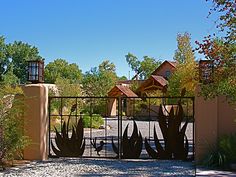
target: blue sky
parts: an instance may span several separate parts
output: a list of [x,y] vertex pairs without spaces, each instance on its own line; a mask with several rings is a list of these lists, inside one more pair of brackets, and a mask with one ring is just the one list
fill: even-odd
[[103,60],[108,59],[116,65],[118,76],[124,75],[128,76],[129,69],[124,56],[130,51],[140,59],[146,55],[162,60],[172,60],[175,51],[177,47],[176,37],[177,33],[182,33],[186,31],[191,33],[193,47],[195,40],[200,40],[208,34],[215,32],[214,18],[206,18],[208,14],[211,4],[203,0],[181,0],[177,1],[145,0],[72,0],[68,1],[56,0],[41,0],[37,1],[27,0],[1,0],[0,11],[0,35],[5,36],[7,42],[12,42],[16,40],[20,40],[35,46],[39,49],[41,56],[45,58],[46,63],[50,62],[57,58],[62,58],[67,60],[71,63],[77,63],[83,72],[90,70],[91,67],[98,66]]

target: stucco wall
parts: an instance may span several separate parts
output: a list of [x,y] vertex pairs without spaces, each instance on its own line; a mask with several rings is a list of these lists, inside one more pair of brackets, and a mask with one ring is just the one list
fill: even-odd
[[31,141],[30,145],[26,148],[25,149],[23,153],[24,155],[24,159],[33,160],[43,160],[47,159],[48,154],[48,150],[47,146],[48,142],[48,135],[47,137],[48,129],[48,89],[46,85],[42,84],[30,84],[28,85],[22,86],[22,88],[26,97],[26,104],[27,106],[26,111],[24,117],[25,131],[25,135],[30,136],[28,137],[32,140]]
[[153,75],[156,75],[166,77],[166,71],[170,71],[172,74],[175,70],[175,68],[168,63],[166,63],[162,65],[157,71],[153,72]]
[[209,150],[212,147],[217,144],[216,143],[218,138],[219,137],[223,135],[231,133],[236,132],[236,121],[235,123],[236,115],[236,109],[235,111],[236,106],[233,106],[229,105],[225,98],[226,97],[220,96],[211,100],[204,100],[203,97],[196,97],[195,100],[195,155],[196,161],[199,162]]
[[236,105],[229,105],[225,98],[226,97],[221,96],[219,97],[218,98],[218,118],[219,116],[218,123],[218,128],[219,130],[218,135],[221,136],[225,134],[228,134],[236,132]]

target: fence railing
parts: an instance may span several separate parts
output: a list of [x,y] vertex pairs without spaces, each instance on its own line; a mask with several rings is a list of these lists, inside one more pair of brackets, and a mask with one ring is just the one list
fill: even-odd
[[[81,118],[83,120],[85,148],[83,155],[85,157],[121,158],[124,152],[122,152],[122,138],[126,127],[129,126],[127,135],[129,139],[132,135],[133,120],[137,125],[138,129],[142,135],[143,139],[145,138],[149,141],[151,146],[155,147],[154,136],[154,126],[156,129],[157,135],[163,145],[163,136],[158,125],[160,108],[165,116],[167,115],[173,106],[175,112],[180,99],[184,114],[184,119],[189,121],[186,131],[186,135],[190,143],[189,150],[190,148],[189,155],[194,155],[194,97],[117,97],[49,97],[49,155],[54,156],[55,154],[52,149],[52,144],[55,145],[56,130],[59,134],[63,134],[63,124],[69,121],[68,130],[68,137],[72,135],[73,128]],[[150,158],[149,154],[147,154],[143,145],[140,158]],[[102,146],[102,150],[100,150],[98,154],[94,145],[96,140],[96,147]],[[118,149],[118,154],[114,152],[114,143]]]

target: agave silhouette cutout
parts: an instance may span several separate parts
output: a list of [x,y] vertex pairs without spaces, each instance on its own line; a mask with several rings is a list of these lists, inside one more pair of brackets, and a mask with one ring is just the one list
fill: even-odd
[[[135,121],[133,121],[133,130],[132,134],[130,138],[128,138],[128,128],[129,124],[127,125],[123,134],[123,135],[121,143],[121,151],[122,153],[121,158],[128,159],[134,159],[139,158],[140,154],[141,154],[143,142],[142,141],[142,136],[140,132],[141,131],[138,131],[137,125]],[[117,155],[118,157],[119,151],[114,142],[112,137],[112,146],[113,150]]]
[[51,140],[52,149],[55,154],[60,157],[81,157],[83,154],[85,147],[85,141],[83,137],[84,136],[83,123],[81,117],[79,120],[76,125],[77,126],[72,126],[72,134],[70,138],[69,135],[69,125],[71,114],[75,109],[75,106],[77,105],[73,105],[71,109],[71,112],[67,123],[64,122],[62,127],[61,134],[60,134],[56,128],[55,126],[55,133],[56,131],[55,141],[57,148],[54,145],[52,141]]
[[186,160],[188,155],[189,147],[188,139],[187,138],[185,134],[186,129],[187,127],[188,121],[187,119],[182,128],[181,127],[181,123],[183,120],[184,115],[182,105],[181,107],[180,101],[177,107],[176,114],[174,114],[174,108],[172,107],[169,113],[169,116],[164,115],[162,109],[159,109],[159,126],[161,130],[164,140],[164,146],[163,148],[157,136],[155,126],[154,127],[154,138],[156,149],[155,151],[149,144],[147,138],[145,138],[145,147],[149,155],[150,156],[155,159],[173,159]]

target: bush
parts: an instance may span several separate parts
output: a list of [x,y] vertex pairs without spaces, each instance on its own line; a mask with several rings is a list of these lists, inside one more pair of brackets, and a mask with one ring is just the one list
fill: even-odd
[[230,135],[226,135],[220,138],[219,145],[220,150],[224,153],[226,157],[225,162],[227,166],[231,163],[236,163],[236,134],[232,134]]
[[203,165],[207,167],[217,168],[224,169],[229,169],[231,163],[236,163],[236,134],[233,134],[229,135],[225,135],[219,138],[217,144],[217,146],[213,148],[211,148],[211,150],[207,155],[203,161]]
[[98,128],[102,125],[104,124],[104,120],[103,120],[102,116],[101,116],[98,114],[94,114],[91,116],[87,114],[86,114],[81,118],[83,118],[83,122],[84,128]]
[[13,88],[9,86],[4,86],[0,87],[0,142],[1,140],[0,147],[0,163],[2,163],[4,159],[7,160],[12,160],[16,157],[22,157],[22,151],[25,146],[29,143],[29,141],[28,137],[24,136],[24,131],[23,126],[24,122],[23,119],[23,115],[25,110],[24,97],[19,95],[17,99],[16,100],[16,95],[22,94],[22,90],[19,87]]

